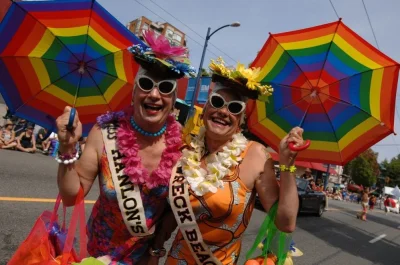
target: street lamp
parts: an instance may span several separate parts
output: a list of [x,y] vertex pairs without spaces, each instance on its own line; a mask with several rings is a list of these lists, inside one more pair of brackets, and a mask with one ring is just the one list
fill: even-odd
[[194,110],[195,100],[197,99],[198,93],[200,86],[201,75],[202,71],[205,54],[208,44],[208,42],[212,35],[213,35],[220,30],[227,27],[240,27],[240,22],[233,22],[235,23],[228,24],[220,27],[214,31],[210,34],[211,29],[212,28],[208,27],[207,34],[205,39],[205,43],[203,48],[202,55],[197,75],[196,80],[194,91],[192,96],[188,118],[193,116],[194,114]]

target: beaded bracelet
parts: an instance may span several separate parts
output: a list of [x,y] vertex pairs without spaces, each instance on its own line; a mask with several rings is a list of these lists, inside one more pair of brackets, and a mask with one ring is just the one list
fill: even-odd
[[297,169],[296,167],[292,165],[293,166],[288,167],[285,165],[280,165],[279,167],[281,172],[287,172],[294,173],[298,170]]
[[71,154],[70,153],[62,154],[59,152],[55,159],[58,163],[67,165],[69,164],[73,164],[79,157],[79,146],[77,145],[76,149],[75,147],[75,152]]

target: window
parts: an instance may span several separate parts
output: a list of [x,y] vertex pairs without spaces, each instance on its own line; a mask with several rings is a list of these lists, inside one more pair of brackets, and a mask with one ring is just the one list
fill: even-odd
[[171,29],[167,29],[166,32],[166,37],[172,39],[174,34],[172,30]]
[[142,28],[143,31],[145,31],[149,29],[149,25],[147,23],[143,23]]
[[175,33],[173,36],[173,40],[175,40],[180,43],[182,39],[182,37],[181,36]]

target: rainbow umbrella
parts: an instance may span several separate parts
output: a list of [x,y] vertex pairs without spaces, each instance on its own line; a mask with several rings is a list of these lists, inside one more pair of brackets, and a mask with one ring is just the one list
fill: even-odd
[[13,2],[0,25],[0,91],[8,107],[13,114],[31,121],[51,130],[54,129],[55,119],[62,113],[65,106],[74,106],[77,110],[83,126],[83,132],[85,136],[95,122],[97,116],[107,111],[118,110],[130,104],[132,87],[134,82],[134,75],[138,67],[127,48],[135,44],[143,44],[138,38],[104,9],[100,4],[93,0],[58,0],[54,1],[31,1]]
[[393,132],[394,126],[394,113],[399,64],[369,44],[340,21],[305,29],[271,35],[253,62],[251,67],[261,67],[261,72],[258,81],[272,85],[275,90],[269,102],[253,101],[248,104],[247,112],[249,130],[276,150],[281,139],[295,126],[300,126],[305,130],[304,138],[312,141],[308,149],[299,153],[297,159],[302,160],[342,165]]

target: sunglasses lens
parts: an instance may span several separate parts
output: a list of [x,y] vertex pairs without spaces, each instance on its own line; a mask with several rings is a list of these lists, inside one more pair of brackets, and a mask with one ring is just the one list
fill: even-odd
[[221,108],[223,107],[225,103],[223,98],[221,96],[217,95],[212,95],[214,96],[211,96],[210,102],[212,106],[213,107],[219,109],[217,108]]
[[238,114],[242,112],[243,110],[243,105],[237,102],[230,102],[228,106],[228,110],[233,114]]
[[146,77],[140,77],[138,80],[138,84],[142,90],[148,92],[152,90],[154,86],[154,84],[152,80]]
[[159,83],[159,88],[158,86],[160,93],[165,94],[169,94],[173,92],[175,88],[175,84],[171,81],[163,81]]

